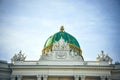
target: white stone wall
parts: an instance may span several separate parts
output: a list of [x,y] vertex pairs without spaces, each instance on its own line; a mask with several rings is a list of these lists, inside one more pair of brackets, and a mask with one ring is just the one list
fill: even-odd
[[9,67],[9,64],[5,61],[0,60],[0,80],[9,80],[10,79],[11,71]]

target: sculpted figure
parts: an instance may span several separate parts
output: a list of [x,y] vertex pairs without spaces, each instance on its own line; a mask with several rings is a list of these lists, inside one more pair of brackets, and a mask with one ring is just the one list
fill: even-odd
[[14,55],[11,59],[12,62],[17,61],[24,61],[26,57],[24,54],[23,55],[21,50],[19,53]]
[[96,59],[99,61],[105,61],[110,63],[111,65],[112,63],[112,58],[109,57],[107,53],[105,56],[104,51],[101,51],[100,55],[99,53],[98,56]]

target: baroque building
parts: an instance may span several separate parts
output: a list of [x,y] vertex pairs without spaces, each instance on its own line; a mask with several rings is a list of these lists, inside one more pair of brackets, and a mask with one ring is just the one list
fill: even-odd
[[[29,61],[25,60],[26,58],[26,56],[21,51],[17,54],[14,55],[11,60],[10,67],[9,69],[11,70],[10,78],[8,79],[15,80],[120,80],[120,64],[116,64],[118,65],[112,63],[112,58],[108,55],[105,54],[104,51],[100,51],[102,52],[97,56],[96,61],[85,61],[82,55],[82,51],[78,42],[76,38],[70,34],[64,31],[64,27],[62,26],[61,25],[60,31],[49,37],[45,43],[44,47],[42,51],[42,54],[39,60],[35,61]],[[2,79],[5,80],[7,79]],[[1,80],[2,78],[0,79]]]

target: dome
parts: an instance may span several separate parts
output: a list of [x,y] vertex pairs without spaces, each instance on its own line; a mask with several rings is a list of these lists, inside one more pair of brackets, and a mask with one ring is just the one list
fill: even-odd
[[65,41],[66,42],[70,44],[72,44],[79,48],[80,48],[80,46],[78,42],[73,36],[68,33],[64,31],[65,32],[59,31],[61,32],[58,32],[48,38],[44,46],[44,48],[51,45],[55,42],[60,40],[61,36]]
[[48,38],[44,45],[44,49],[49,47],[53,45],[53,43],[54,43],[60,40],[61,38],[61,36],[64,40],[66,42],[71,46],[75,48],[80,51],[81,54],[80,44],[79,46],[79,44],[75,37],[64,31],[64,27],[62,26],[61,25],[60,31],[56,33]]

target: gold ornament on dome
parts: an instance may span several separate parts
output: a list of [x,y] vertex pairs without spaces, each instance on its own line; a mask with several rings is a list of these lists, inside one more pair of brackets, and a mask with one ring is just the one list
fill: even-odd
[[63,32],[64,30],[64,26],[61,26],[60,31]]

